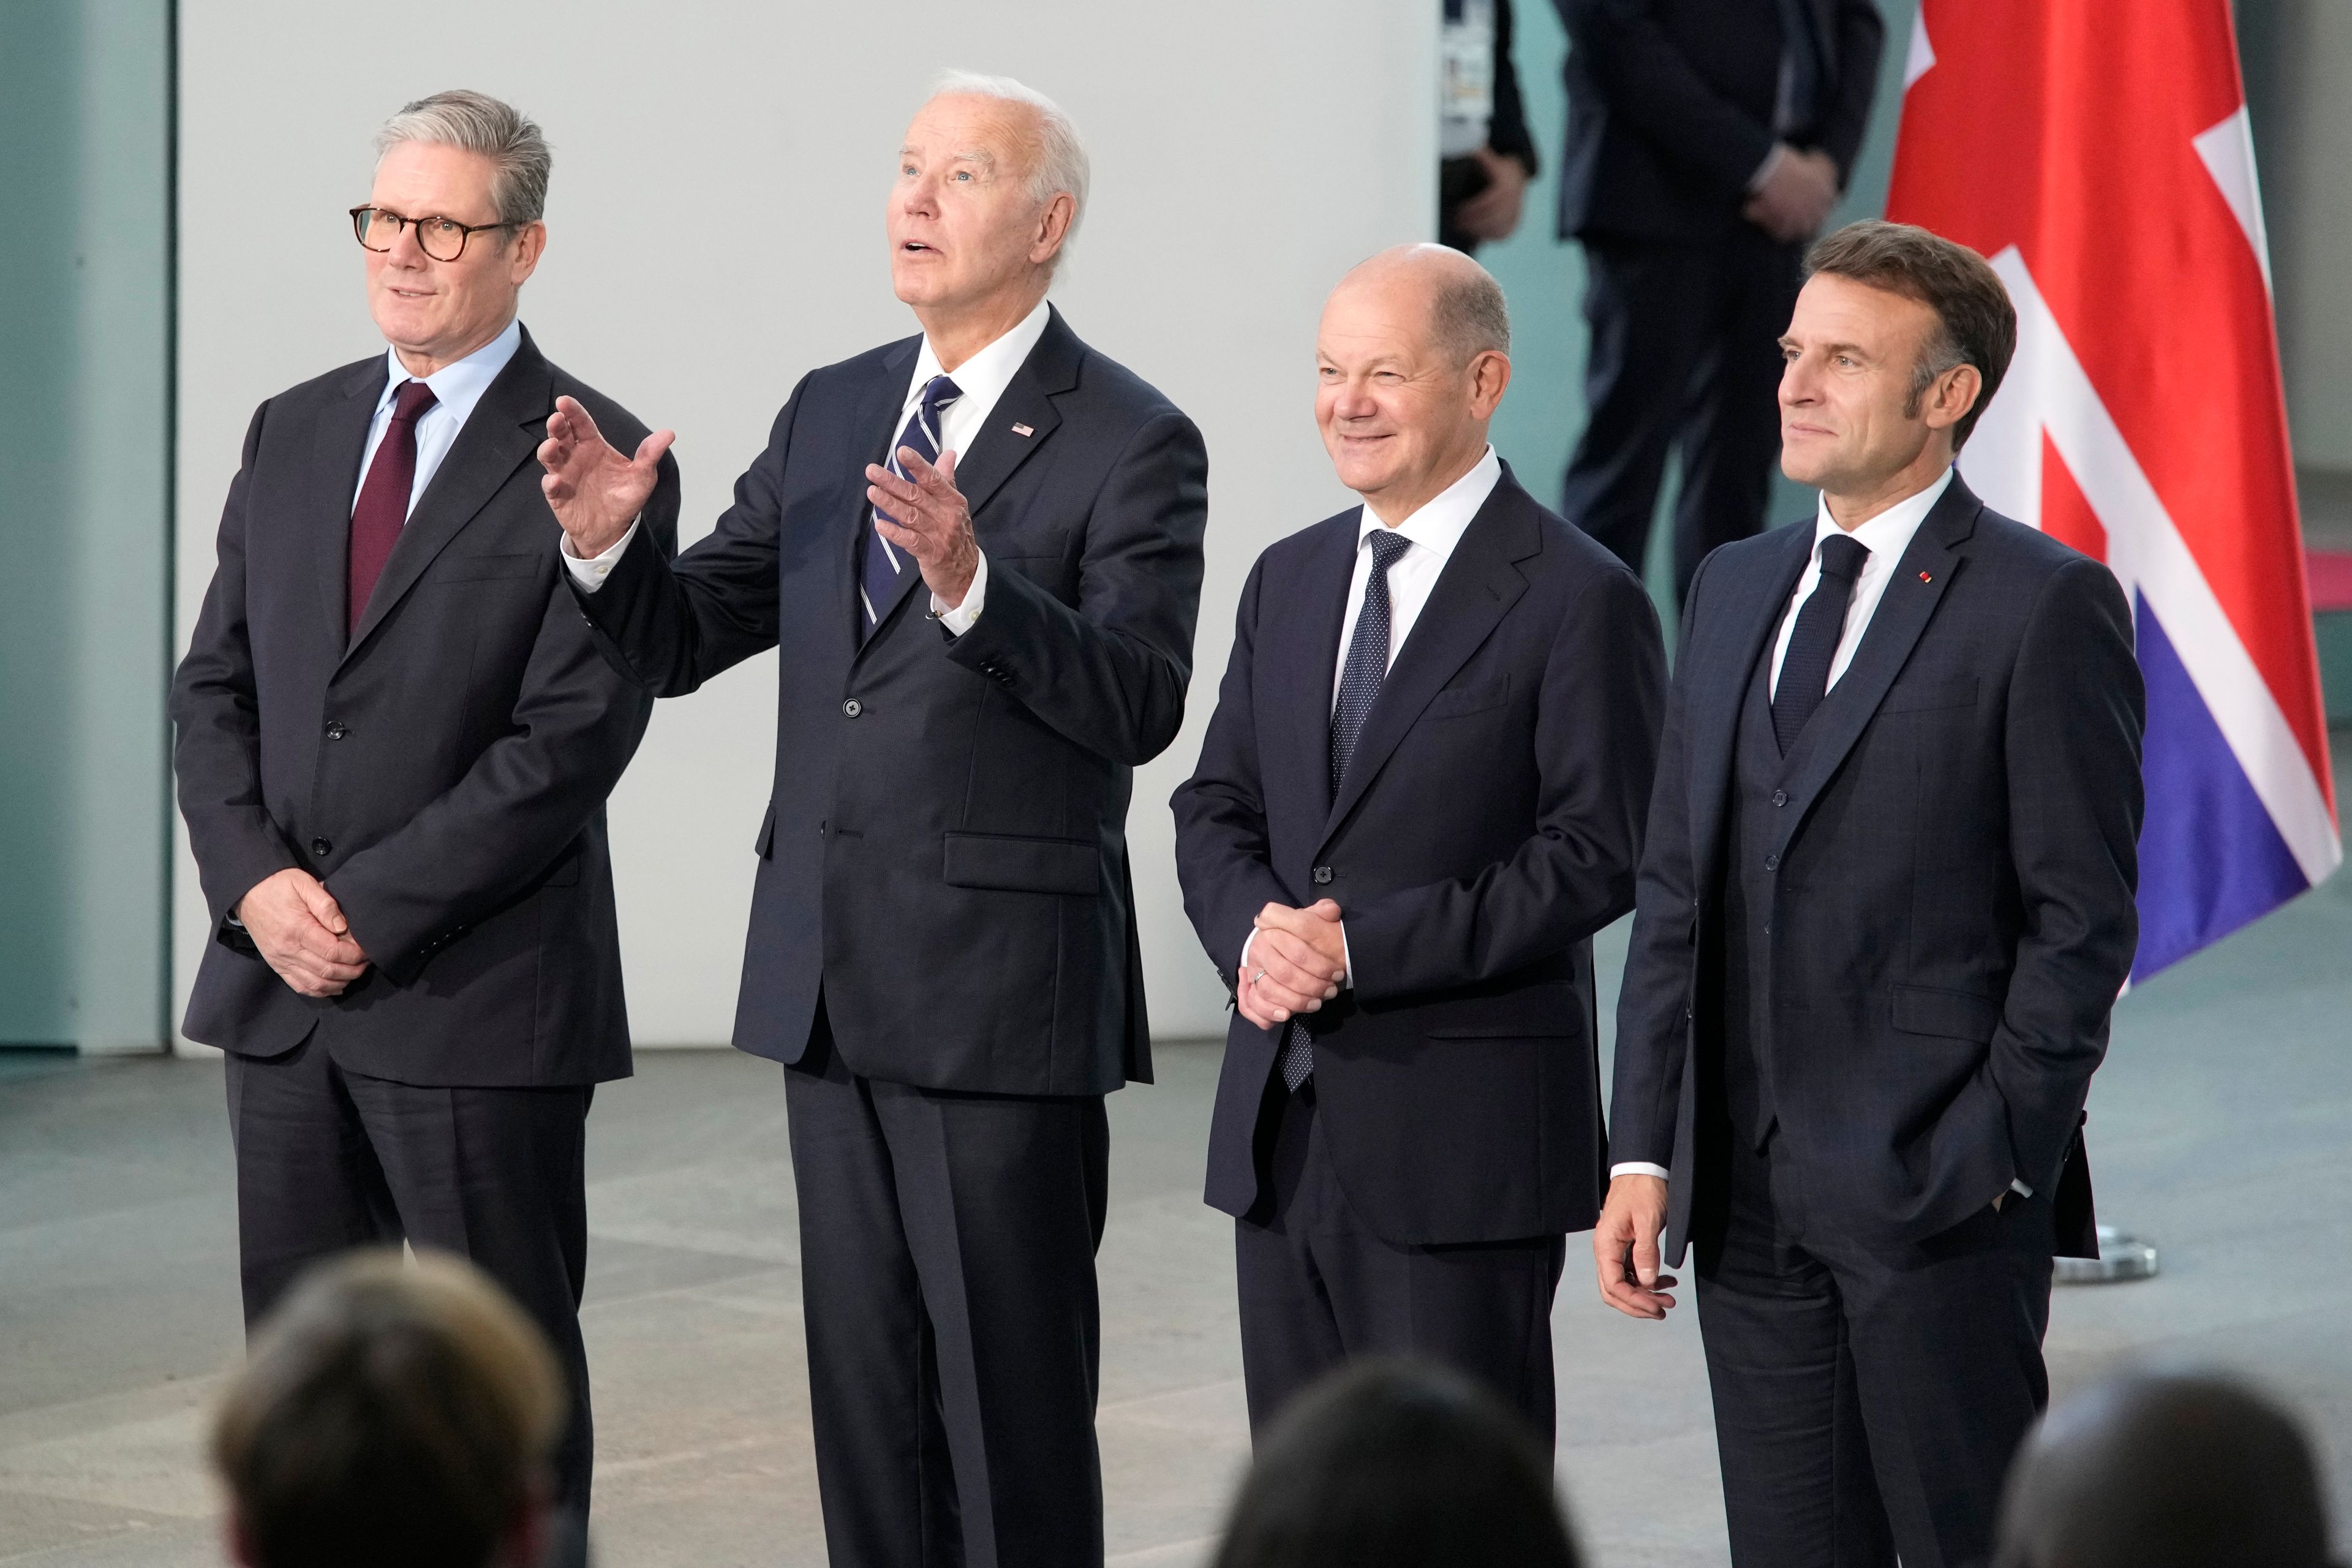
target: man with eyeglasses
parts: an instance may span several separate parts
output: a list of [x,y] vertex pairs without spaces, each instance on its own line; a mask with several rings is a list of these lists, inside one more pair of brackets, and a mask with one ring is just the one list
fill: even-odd
[[[252,1324],[310,1262],[354,1245],[406,1241],[471,1258],[536,1318],[565,1369],[571,1415],[556,1456],[559,1562],[583,1559],[591,1470],[589,1389],[577,1311],[584,1272],[583,1125],[594,1085],[631,1071],[604,803],[644,733],[652,699],[606,664],[557,574],[556,529],[532,457],[560,395],[634,440],[646,432],[625,411],[547,362],[517,318],[518,293],[543,255],[548,150],[538,127],[505,103],[467,91],[412,102],[380,131],[373,191],[350,219],[364,253],[369,306],[389,350],[269,398],[254,415],[218,533],[218,565],[173,695],[179,797],[214,926],[184,1016],[188,1037],[223,1047],[236,1166],[244,1307]],[[674,551],[678,477],[665,457],[646,495],[642,522],[651,553]]]

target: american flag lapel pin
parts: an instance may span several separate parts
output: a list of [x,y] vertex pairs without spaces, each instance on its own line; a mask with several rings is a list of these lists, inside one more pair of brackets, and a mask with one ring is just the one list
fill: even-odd
[[1034,435],[1034,428],[1027,424],[1014,423],[1011,427],[1013,433],[1024,437],[1028,437]]

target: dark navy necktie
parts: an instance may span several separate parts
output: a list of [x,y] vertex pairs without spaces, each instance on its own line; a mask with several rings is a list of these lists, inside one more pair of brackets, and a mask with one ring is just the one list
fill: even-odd
[[[1331,721],[1329,753],[1330,780],[1335,802],[1366,721],[1383,683],[1391,661],[1392,614],[1388,581],[1388,570],[1411,544],[1409,539],[1382,527],[1368,536],[1372,559],[1362,602],[1343,667]],[[1279,1065],[1287,1089],[1295,1092],[1314,1071],[1311,1038],[1302,1018],[1294,1017],[1287,1025]]]
[[1792,750],[1806,723],[1825,699],[1830,671],[1842,637],[1854,584],[1870,550],[1842,532],[1822,541],[1820,546],[1820,575],[1817,586],[1800,609],[1774,689],[1771,707],[1776,740],[1784,757]]
[[[885,540],[878,530],[869,527],[861,575],[861,637],[870,636],[897,603],[910,576],[920,574],[915,558]],[[901,479],[908,478],[898,455],[901,447],[913,450],[928,462],[937,463],[941,449],[940,435],[944,410],[957,400],[961,391],[949,376],[937,374],[925,384],[919,403],[886,458],[886,468]],[[875,515],[896,523],[897,520],[877,505]]]

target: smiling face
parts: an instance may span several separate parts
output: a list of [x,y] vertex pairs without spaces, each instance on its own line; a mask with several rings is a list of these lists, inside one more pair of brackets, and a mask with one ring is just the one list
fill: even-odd
[[1952,460],[1951,429],[1975,401],[1981,379],[1974,365],[1961,364],[1934,378],[1924,395],[1915,395],[1916,369],[1939,331],[1939,318],[1927,303],[1832,274],[1818,273],[1805,283],[1781,345],[1785,366],[1779,391],[1784,473],[1792,480],[1822,489],[1832,497],[1869,498],[1903,488],[1919,475],[1931,479]]
[[1459,364],[1433,331],[1436,294],[1452,262],[1434,247],[1418,247],[1368,261],[1345,279],[1327,302],[1318,331],[1317,420],[1339,479],[1391,524],[1401,521],[1468,470],[1484,453],[1488,422],[1508,382],[1509,365],[1506,356],[1489,349]]
[[[545,245],[544,224],[533,223],[518,231],[484,231],[471,236],[457,260],[446,263],[425,254],[412,226],[403,226],[386,251],[365,251],[369,302],[375,323],[413,374],[425,375],[464,357],[497,336],[515,315],[520,287],[531,274]],[[370,204],[407,217],[443,216],[468,226],[498,222],[499,215],[491,195],[494,167],[488,157],[438,144],[402,142],[386,150],[378,164]]]
[[1017,305],[1022,315],[1042,298],[1076,205],[1066,193],[1039,203],[1029,184],[1040,154],[1036,111],[1024,104],[978,94],[949,93],[933,98],[918,114],[907,132],[886,216],[896,296],[925,315],[1001,314]]

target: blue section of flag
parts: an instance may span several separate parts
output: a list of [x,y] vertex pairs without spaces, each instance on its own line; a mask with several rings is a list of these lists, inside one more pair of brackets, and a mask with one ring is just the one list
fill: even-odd
[[2137,652],[2146,682],[2147,711],[2144,768],[2147,811],[2139,846],[2140,941],[2132,977],[2136,984],[2308,889],[2308,882],[2145,597],[2137,603]]

